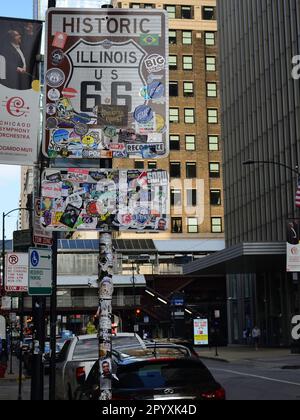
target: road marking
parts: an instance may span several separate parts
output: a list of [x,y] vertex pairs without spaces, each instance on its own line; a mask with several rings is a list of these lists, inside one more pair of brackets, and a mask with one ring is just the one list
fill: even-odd
[[250,374],[240,372],[229,370],[214,368],[210,370],[216,371],[220,371],[237,375],[242,376],[246,376],[264,380],[269,381],[286,384],[300,387],[300,383],[296,383],[287,381],[279,380],[272,378]]

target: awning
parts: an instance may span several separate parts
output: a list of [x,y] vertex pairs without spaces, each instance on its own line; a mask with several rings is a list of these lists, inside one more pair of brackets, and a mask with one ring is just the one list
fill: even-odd
[[238,273],[275,272],[285,270],[286,258],[286,242],[273,242],[267,243],[261,242],[259,243],[243,243],[223,250],[214,254],[197,260],[183,266],[183,274],[186,275],[194,274],[203,275],[222,275]]
[[[59,275],[57,279],[57,283],[59,288],[66,287],[86,287],[97,288],[97,277],[93,276],[78,276],[74,275],[70,276]],[[114,287],[132,287],[133,283],[132,276],[128,275],[114,275],[113,278]],[[146,287],[146,280],[144,275],[134,275],[134,283],[136,287]]]

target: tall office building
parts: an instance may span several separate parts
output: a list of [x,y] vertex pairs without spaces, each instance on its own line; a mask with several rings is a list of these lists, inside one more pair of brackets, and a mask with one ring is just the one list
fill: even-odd
[[[292,77],[293,69],[293,57],[299,55],[300,49],[299,27],[300,21],[300,3],[296,0],[247,0],[218,0],[218,9],[222,110],[222,125],[224,173],[225,223],[227,249],[190,266],[185,273],[208,273],[216,275],[227,274],[227,287],[230,342],[242,342],[244,328],[251,328],[257,323],[262,331],[262,343],[270,345],[287,345],[291,342],[290,323],[293,314],[300,313],[300,285],[297,274],[286,273],[286,232],[287,220],[296,216],[295,197],[297,185],[297,169],[299,161],[300,128],[299,124],[300,106],[300,80]],[[246,161],[252,165],[242,165]],[[252,161],[265,161],[260,164]]]

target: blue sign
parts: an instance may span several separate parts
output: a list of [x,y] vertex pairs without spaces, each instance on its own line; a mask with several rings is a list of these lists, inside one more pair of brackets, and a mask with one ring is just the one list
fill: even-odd
[[39,263],[39,255],[37,251],[33,251],[31,255],[31,264],[33,267],[37,267]]
[[142,106],[137,107],[134,112],[134,117],[137,122],[143,124],[141,123],[146,123],[150,122],[153,118],[154,116],[153,111],[150,106],[144,105],[140,105]]

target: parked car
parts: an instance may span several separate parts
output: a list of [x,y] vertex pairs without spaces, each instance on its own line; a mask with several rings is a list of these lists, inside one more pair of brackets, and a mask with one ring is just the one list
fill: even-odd
[[194,347],[194,345],[190,342],[186,340],[178,339],[160,339],[156,340],[144,340],[146,347],[164,346],[168,346],[177,345],[182,346],[187,349],[188,349],[189,353],[189,355],[198,358],[199,356]]
[[[114,352],[113,357],[113,371],[115,372],[112,378],[113,400],[166,400],[183,399],[206,400],[226,400],[226,395],[225,391],[219,383],[215,381],[212,375],[202,362],[194,356],[187,356],[182,354],[182,346],[170,345],[167,347],[160,346],[157,350],[156,357],[153,357],[152,349],[141,350],[133,349],[125,349],[120,353]],[[77,400],[98,400],[99,396],[99,364],[98,360],[93,366],[86,380],[81,379],[75,395]]]
[[[78,379],[84,375],[87,377],[96,360],[98,360],[99,348],[97,334],[93,335],[86,335],[75,337],[66,341],[60,353],[59,353],[56,365],[56,399],[60,400],[73,399],[75,391],[78,386]],[[130,347],[134,348],[138,347],[145,348],[143,340],[135,333],[119,333],[112,336],[112,344],[114,351],[125,347]]]

